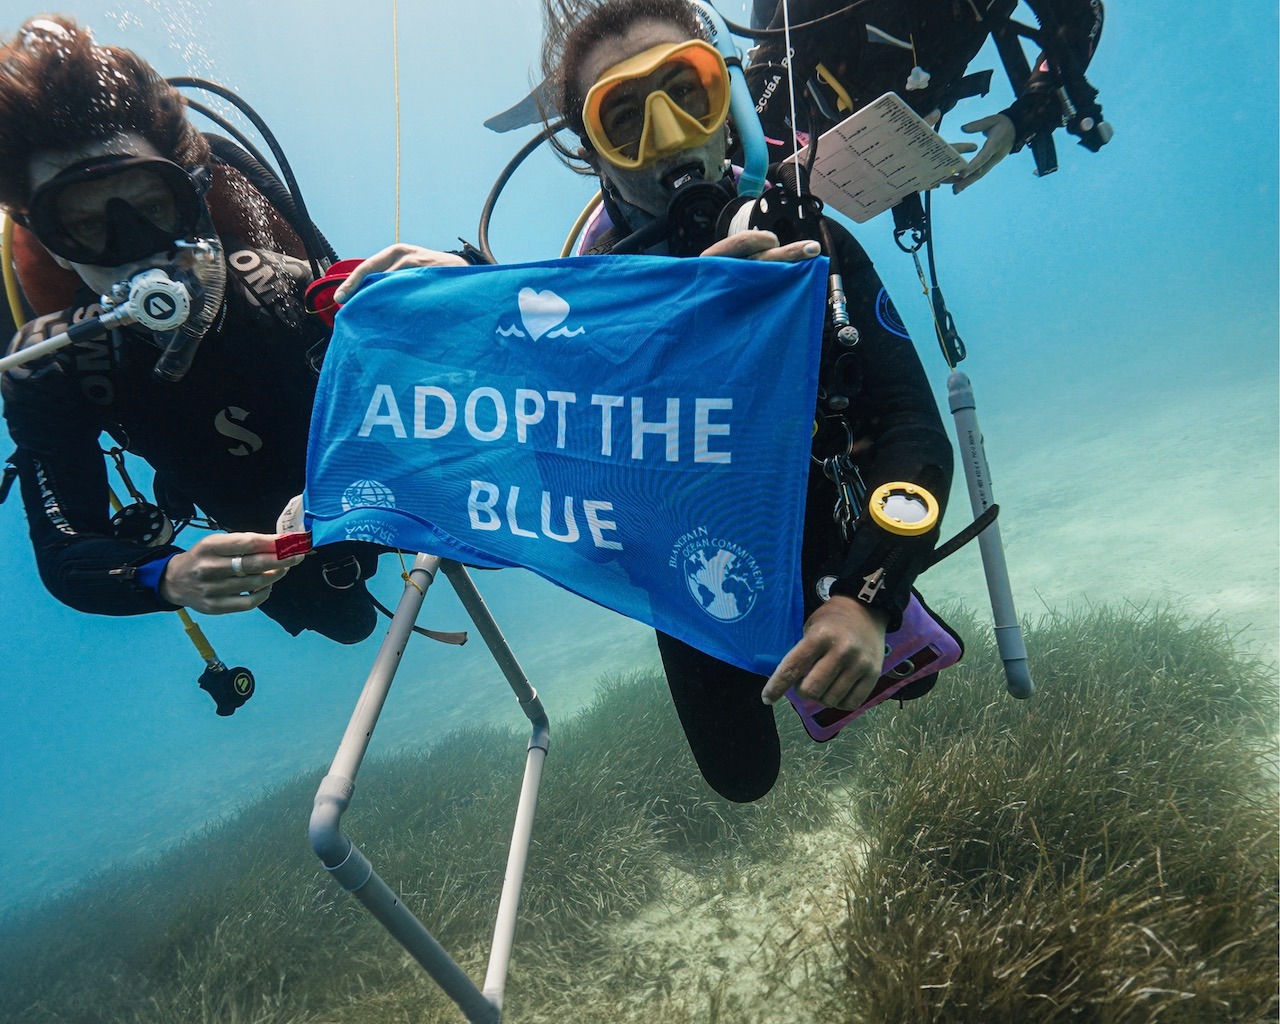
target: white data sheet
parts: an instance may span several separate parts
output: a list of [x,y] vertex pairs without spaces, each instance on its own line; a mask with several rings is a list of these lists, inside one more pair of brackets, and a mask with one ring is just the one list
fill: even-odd
[[[884,94],[820,136],[810,188],[819,199],[860,224],[890,208],[911,193],[932,188],[965,166],[965,160],[895,93]],[[807,146],[798,153],[801,166],[805,164],[809,152]]]

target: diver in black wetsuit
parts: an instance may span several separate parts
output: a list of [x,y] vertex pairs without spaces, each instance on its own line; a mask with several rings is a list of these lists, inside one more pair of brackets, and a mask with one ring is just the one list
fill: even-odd
[[[308,556],[276,556],[276,519],[291,497],[302,491],[308,426],[325,329],[303,313],[302,292],[311,277],[307,265],[286,255],[216,234],[205,199],[209,183],[209,145],[184,116],[181,97],[131,51],[96,45],[89,33],[65,18],[32,18],[0,52],[0,204],[86,285],[74,307],[35,319],[20,329],[10,349],[22,349],[97,311],[97,297],[152,266],[186,282],[194,296],[191,317],[176,335],[160,335],[136,325],[107,331],[8,371],[0,382],[7,424],[18,450],[13,454],[41,578],[54,596],[74,608],[97,614],[126,615],[184,607],[215,614],[260,607],[292,634],[311,629],[348,644],[370,635],[377,617],[363,582],[377,567],[369,548],[340,544]],[[158,504],[175,508],[197,506],[223,529],[182,550],[137,516],[111,517],[100,436],[103,432],[156,469]]]
[[[771,789],[780,769],[780,747],[772,706],[793,684],[801,695],[852,712],[865,702],[881,676],[886,631],[897,626],[916,576],[930,562],[938,528],[908,538],[890,536],[861,522],[850,540],[833,514],[838,490],[820,468],[825,459],[850,452],[869,491],[891,481],[911,481],[930,491],[944,507],[953,470],[951,448],[920,361],[868,257],[848,232],[830,223],[828,253],[843,272],[850,319],[857,329],[857,344],[841,353],[824,339],[824,379],[834,387],[817,413],[801,556],[806,616],[804,636],[769,679],[729,665],[659,632],[658,642],[673,699],[699,768],[713,789],[732,801],[755,801]],[[553,104],[583,143],[581,151],[558,147],[567,161],[585,160],[600,182],[608,218],[587,230],[581,252],[724,256],[789,261],[810,258],[823,250],[818,241],[798,240],[781,246],[775,233],[756,230],[738,231],[718,241],[696,242],[697,231],[676,235],[668,206],[675,195],[688,196],[690,185],[719,192],[720,207],[732,197],[732,177],[720,178],[725,160],[728,81],[723,60],[702,39],[699,24],[685,0],[604,0],[581,9],[575,0],[543,0],[548,35],[543,68]],[[333,296],[344,302],[370,273],[440,264],[440,254],[397,244],[360,264]],[[617,86],[594,105],[593,85],[610,76]]]
[[[843,362],[828,337],[821,380],[836,388],[819,407],[804,528],[805,634],[769,679],[728,665],[660,632],[657,639],[673,698],[699,767],[712,787],[732,801],[755,800],[772,788],[780,767],[780,748],[771,705],[791,687],[827,706],[853,710],[867,699],[880,674],[886,630],[896,627],[914,580],[932,553],[938,531],[897,539],[862,525],[849,540],[833,515],[838,490],[819,468],[822,460],[847,448],[854,452],[868,491],[890,481],[914,481],[945,502],[951,480],[952,452],[922,366],[867,255],[848,233],[831,224],[829,255],[841,268],[857,339]],[[727,77],[723,63],[698,44],[700,28],[685,0],[603,0],[584,15],[568,0],[546,0],[544,23],[549,27],[543,69],[554,90],[555,106],[582,142],[582,150],[562,154],[586,162],[598,177],[612,227],[591,242],[589,252],[637,251],[632,233],[666,221],[667,234],[645,240],[639,251],[796,260],[817,254],[818,242],[797,241],[781,246],[773,233],[744,230],[703,248],[673,234],[677,198],[691,185],[733,189],[731,176],[720,180],[726,151]]]
[[[794,26],[833,15],[816,25],[792,30],[795,82],[805,84],[805,96],[797,94],[797,118],[802,133],[816,136],[886,92],[897,92],[919,115],[934,123],[964,98],[987,93],[990,72],[966,75],[968,65],[991,35],[995,34],[1004,58],[1022,61],[1020,44],[1007,28],[1018,0],[868,0],[843,13],[849,0],[789,0],[789,22]],[[1000,112],[963,125],[961,130],[986,136],[983,148],[954,180],[955,191],[961,191],[989,172],[1003,157],[1062,126],[1067,117],[1062,97],[1082,108],[1068,126],[1086,147],[1096,152],[1112,136],[1096,103],[1096,93],[1083,77],[1100,38],[1104,16],[1102,0],[1026,0],[1049,46],[1023,73],[1012,104]],[[780,34],[766,38],[751,52],[747,75],[760,118],[778,160],[791,153],[789,92],[784,37]],[[755,0],[752,18],[754,27],[781,30],[784,26],[782,5],[776,0]],[[812,95],[821,105],[805,102]]]

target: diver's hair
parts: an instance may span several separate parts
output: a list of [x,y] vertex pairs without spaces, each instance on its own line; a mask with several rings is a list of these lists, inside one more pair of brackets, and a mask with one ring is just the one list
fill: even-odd
[[69,19],[55,14],[29,19],[13,38],[0,44],[0,206],[24,212],[31,195],[30,160],[43,151],[73,150],[129,131],[145,137],[165,158],[189,168],[209,161],[209,147],[200,132],[186,118],[182,96],[139,56],[126,48],[96,45],[90,32]]
[[[689,38],[705,38],[705,31],[693,7],[685,0],[543,0],[544,41],[541,68],[556,110],[542,110],[544,126],[561,117],[569,129],[587,146],[581,112],[585,98],[577,80],[582,61],[589,49],[603,39],[624,34],[633,23],[642,20],[656,20],[673,23],[689,33]],[[591,168],[583,165],[581,151],[552,136],[551,142],[561,160],[579,173],[592,173]]]

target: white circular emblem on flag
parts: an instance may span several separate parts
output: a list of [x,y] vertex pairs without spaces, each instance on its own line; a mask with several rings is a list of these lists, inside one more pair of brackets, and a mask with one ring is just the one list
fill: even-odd
[[371,507],[396,508],[394,493],[385,485],[378,481],[365,479],[356,481],[346,488],[341,498],[342,512],[349,512],[353,509]]
[[763,586],[763,576],[756,561],[747,550],[733,542],[705,536],[681,540],[685,543],[678,544],[679,561],[689,592],[702,610],[717,620],[730,623],[741,619],[751,611]]

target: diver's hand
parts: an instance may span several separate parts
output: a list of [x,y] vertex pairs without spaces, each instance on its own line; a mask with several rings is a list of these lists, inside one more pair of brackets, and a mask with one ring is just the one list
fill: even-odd
[[[160,597],[171,604],[189,608],[205,614],[224,614],[252,609],[263,603],[270,595],[271,587],[283,577],[289,568],[301,562],[304,556],[297,555],[281,560],[275,556],[275,535],[248,533],[211,534],[203,538],[189,550],[176,554],[167,563],[158,588]],[[243,575],[236,575],[237,567]]]
[[428,249],[404,243],[397,243],[362,261],[335,292],[332,299],[340,305],[352,297],[366,276],[379,272],[421,267],[468,266],[467,261],[456,254]]
[[1003,114],[996,114],[962,125],[962,131],[969,133],[983,133],[986,139],[980,151],[968,163],[966,168],[951,178],[954,193],[958,194],[984,176],[1011,152],[1015,139],[1015,127],[1010,118]]
[[773,704],[794,685],[800,695],[829,707],[853,711],[867,700],[882,671],[887,617],[883,611],[869,608],[848,597],[836,595],[812,613],[804,625],[804,637],[784,658],[764,686],[761,696],[764,703]]
[[803,240],[780,246],[778,236],[773,232],[761,230],[747,230],[736,233],[714,243],[702,252],[700,256],[719,256],[781,262],[797,262],[820,255],[821,247],[817,241]]

